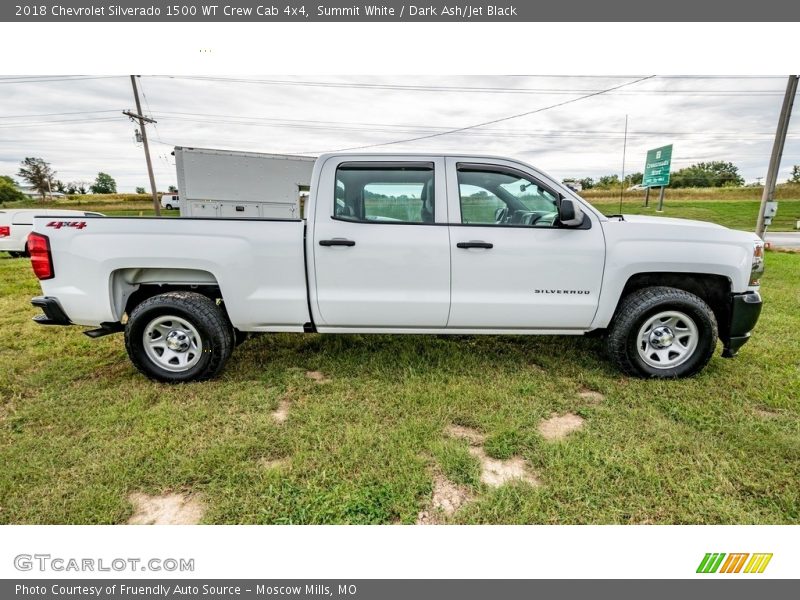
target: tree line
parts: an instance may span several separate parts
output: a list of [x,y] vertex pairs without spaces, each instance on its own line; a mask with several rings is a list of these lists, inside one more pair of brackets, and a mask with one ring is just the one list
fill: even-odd
[[[744,178],[740,175],[739,170],[732,162],[720,161],[712,161],[708,162],[700,162],[670,173],[670,187],[680,188],[697,187],[701,188],[718,187],[742,187],[745,183]],[[643,180],[643,175],[640,171],[629,175],[622,182],[617,174],[603,176],[596,179],[590,177],[572,180],[580,183],[583,189],[618,189],[622,186],[627,188],[641,184]],[[800,184],[800,165],[794,165],[787,183]]]
[[[35,157],[27,157],[22,161],[16,176],[28,184],[40,196],[40,200],[44,201],[55,192],[67,195],[100,194],[110,194],[117,193],[117,183],[112,176],[104,172],[99,172],[93,182],[85,181],[64,182],[56,177],[57,173],[52,167],[50,163],[41,158]],[[3,174],[0,178],[0,202],[9,202],[25,200],[27,196],[17,188],[17,182],[13,177]],[[136,194],[144,194],[146,190],[142,187],[136,187]],[[175,193],[179,192],[175,186],[169,185],[169,193]]]

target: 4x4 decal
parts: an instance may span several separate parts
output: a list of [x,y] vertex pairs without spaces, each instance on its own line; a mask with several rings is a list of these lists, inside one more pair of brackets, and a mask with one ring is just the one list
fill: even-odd
[[87,224],[86,221],[51,221],[45,226],[49,228],[60,229],[63,227],[69,227],[74,228],[80,230],[86,227]]

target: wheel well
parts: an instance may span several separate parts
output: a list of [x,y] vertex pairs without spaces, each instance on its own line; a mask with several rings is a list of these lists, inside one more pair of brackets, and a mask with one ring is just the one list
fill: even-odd
[[134,291],[130,295],[125,302],[124,313],[129,314],[137,305],[150,298],[163,293],[174,291],[189,291],[201,294],[216,302],[222,300],[221,292],[218,286],[214,285],[195,285],[173,284],[149,284],[145,285],[141,285]]
[[724,339],[725,329],[729,323],[731,295],[731,281],[723,275],[707,274],[660,272],[651,272],[635,274],[628,279],[618,302],[617,309],[624,298],[631,293],[647,287],[658,286],[665,286],[680,289],[696,295],[707,303],[712,310],[716,318],[721,338]]
[[110,281],[112,300],[116,316],[121,320],[124,314],[130,314],[134,307],[151,297],[171,291],[192,291],[203,295],[215,301],[221,300],[222,296],[219,284],[213,274],[207,271],[191,269],[173,268],[126,268],[117,270],[112,273]]

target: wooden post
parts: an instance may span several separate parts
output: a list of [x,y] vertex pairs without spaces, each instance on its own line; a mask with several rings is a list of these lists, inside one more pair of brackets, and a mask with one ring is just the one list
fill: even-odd
[[160,206],[153,171],[145,125],[146,121],[153,122],[151,119],[145,119],[142,113],[141,106],[136,81],[136,76],[130,75],[135,100],[137,115],[139,121],[144,149],[149,178],[153,201],[153,204],[156,216],[160,216]]
[[791,75],[789,77],[780,115],[762,196],[756,227],[756,234],[763,240],[766,232],[765,213],[768,203],[774,200],[775,189],[787,132],[790,120],[794,98],[798,85],[798,75]]
[[659,196],[659,206],[658,204],[657,212],[663,212],[663,206],[665,195],[665,186],[661,186]]

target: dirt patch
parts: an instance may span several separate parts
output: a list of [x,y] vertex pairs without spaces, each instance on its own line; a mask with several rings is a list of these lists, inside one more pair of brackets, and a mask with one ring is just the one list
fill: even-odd
[[499,487],[511,481],[522,481],[534,486],[540,485],[540,481],[529,471],[525,462],[521,457],[512,457],[506,460],[496,459],[488,456],[482,447],[470,447],[470,453],[480,460],[481,468],[481,481],[489,487]]
[[601,393],[584,387],[578,392],[578,396],[582,399],[592,404],[596,404],[602,402],[606,397]]
[[272,470],[282,470],[289,466],[290,461],[288,457],[273,459],[264,457],[258,460],[258,464],[265,469]]
[[538,431],[546,440],[559,440],[564,438],[571,433],[581,428],[584,423],[584,418],[570,412],[563,415],[555,415],[539,424]]
[[782,415],[779,412],[772,410],[760,408],[755,409],[755,414],[762,419],[769,420],[778,418]]
[[272,418],[274,419],[276,423],[281,424],[287,420],[289,415],[290,403],[287,399],[281,399],[278,406],[276,410],[271,413]]
[[431,509],[422,511],[418,515],[417,524],[423,525],[432,524],[439,524],[445,521],[443,517],[449,516],[453,514],[462,506],[466,503],[471,500],[471,495],[468,489],[462,486],[457,485],[449,480],[440,473],[434,475]]
[[319,384],[328,384],[331,380],[327,377],[320,371],[307,371],[305,376]]
[[454,438],[466,440],[471,446],[475,446],[482,445],[485,441],[486,436],[478,430],[459,425],[450,425],[445,429],[445,433],[449,436]]
[[135,511],[133,515],[129,520],[127,524],[144,525],[181,525],[195,524],[200,521],[204,513],[204,505],[194,496],[176,493],[158,496],[152,496],[138,492],[130,495],[128,500],[134,505]]

